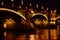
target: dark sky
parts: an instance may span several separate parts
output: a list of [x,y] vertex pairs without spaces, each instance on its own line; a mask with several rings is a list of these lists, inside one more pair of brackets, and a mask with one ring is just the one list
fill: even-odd
[[[30,2],[31,3],[32,3],[34,7],[35,4],[39,4],[39,6],[43,6],[42,5],[46,7],[57,8],[59,8],[60,7],[59,4],[60,6],[60,1],[58,0],[24,0],[25,7],[26,6],[28,6]],[[11,5],[12,4],[11,0],[4,0],[4,3],[7,5]],[[16,6],[20,5],[21,4],[21,0],[15,0],[14,3]]]
[[[40,9],[42,5],[43,6],[46,8],[48,7],[50,9],[56,9],[60,10],[60,1],[58,0],[22,0],[24,1],[23,8],[25,8],[27,6],[29,9],[29,4],[32,3],[32,8],[35,9],[36,9],[36,4],[40,5],[39,6],[39,10]],[[14,4],[16,8],[18,6],[21,5],[21,0],[14,0],[13,4]],[[5,5],[7,6],[11,6],[12,4],[11,0],[3,0]],[[1,3],[2,0],[0,0]]]

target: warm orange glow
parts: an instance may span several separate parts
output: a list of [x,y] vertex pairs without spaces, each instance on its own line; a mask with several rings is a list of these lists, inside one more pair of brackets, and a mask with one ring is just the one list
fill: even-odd
[[32,11],[31,9],[31,13],[34,13],[33,9]]
[[31,6],[32,6],[31,2],[30,5]]
[[56,24],[55,20],[54,22],[53,20],[53,24]]
[[41,21],[37,19],[34,21],[36,25],[40,25]]
[[53,12],[51,9],[51,14]]
[[21,2],[22,6],[23,4],[23,0]]
[[51,21],[50,24],[56,24],[56,22],[55,21]]
[[5,29],[7,28],[7,24],[5,22],[3,26]]
[[12,21],[11,17],[10,19],[6,19],[6,23],[9,24],[15,23],[13,19]]
[[43,9],[44,9],[43,5],[42,8]]
[[55,8],[54,12],[55,14],[57,10]]
[[51,29],[50,31],[51,39],[57,39],[57,33],[56,29]]
[[11,26],[10,27],[14,25],[15,23],[15,21],[10,18],[11,19],[6,19],[3,25],[3,26],[6,30],[7,26]]
[[34,27],[34,26],[30,21],[30,25],[32,26],[33,29]]
[[1,5],[4,5],[4,2],[2,0]]
[[10,0],[13,2],[14,2],[14,0]]
[[48,11],[50,9],[47,8],[46,10]]
[[49,23],[52,24],[52,21]]
[[5,37],[7,35],[5,31],[4,34]]
[[43,19],[43,24],[46,25],[48,24],[48,21],[44,20]]
[[36,8],[38,8],[39,7],[37,3]]
[[50,21],[55,20],[57,19],[54,17],[49,18],[52,20]]
[[30,35],[29,34],[30,38],[29,40],[35,40],[35,35]]

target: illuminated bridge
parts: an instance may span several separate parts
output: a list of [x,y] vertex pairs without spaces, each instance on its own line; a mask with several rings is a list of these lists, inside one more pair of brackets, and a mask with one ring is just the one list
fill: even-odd
[[31,1],[25,0],[0,0],[0,32],[1,36],[0,34],[2,40],[2,38],[5,40],[59,40],[60,38],[60,15],[59,10],[60,12],[59,6],[55,4],[60,4],[58,3],[60,2],[56,3],[58,1],[51,0],[47,1],[49,0],[44,1],[46,0],[29,0]]

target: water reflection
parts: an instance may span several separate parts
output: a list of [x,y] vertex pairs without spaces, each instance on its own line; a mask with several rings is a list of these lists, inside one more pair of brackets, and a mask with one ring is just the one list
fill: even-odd
[[[50,29],[49,31],[48,29],[38,30],[36,31],[36,34],[29,34],[29,35],[28,34],[17,35],[18,34],[12,33],[12,32],[5,32],[5,36],[4,36],[5,37],[5,40],[57,40],[57,30],[56,29]],[[6,36],[6,37],[5,37]]]

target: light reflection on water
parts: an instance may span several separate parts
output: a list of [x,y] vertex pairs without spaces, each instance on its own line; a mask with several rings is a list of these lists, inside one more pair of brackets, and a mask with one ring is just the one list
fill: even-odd
[[55,29],[50,29],[50,31],[47,29],[43,29],[45,30],[38,30],[37,29],[36,34],[31,34],[29,35],[25,34],[21,35],[17,35],[11,32],[7,32],[7,34],[5,38],[5,40],[57,40],[57,30]]

